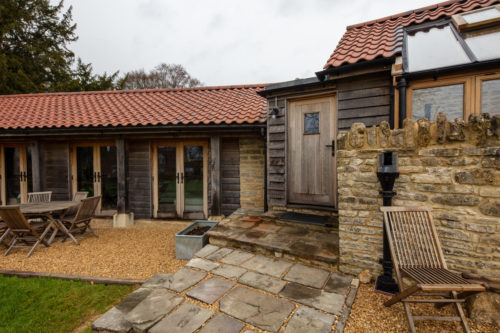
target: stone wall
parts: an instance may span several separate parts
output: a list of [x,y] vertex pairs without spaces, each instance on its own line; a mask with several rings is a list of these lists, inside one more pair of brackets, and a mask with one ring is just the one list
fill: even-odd
[[473,115],[466,124],[459,119],[449,123],[441,112],[434,124],[423,118],[417,122],[410,119],[405,120],[403,129],[391,130],[387,122],[382,122],[380,126],[367,128],[361,123],[353,124],[349,132],[340,132],[338,138],[338,181],[339,205],[340,271],[356,274],[367,268],[377,275],[382,269],[378,261],[382,254],[382,228],[383,218],[379,208],[382,204],[379,182],[376,175],[379,153],[391,151],[398,155],[398,170],[400,174],[393,189],[397,192],[392,205],[405,206],[432,206],[434,219],[447,263],[450,269],[460,272],[470,272],[500,277],[500,116]]
[[240,206],[244,209],[264,209],[264,187],[265,160],[264,141],[259,138],[240,138],[239,142],[240,154]]

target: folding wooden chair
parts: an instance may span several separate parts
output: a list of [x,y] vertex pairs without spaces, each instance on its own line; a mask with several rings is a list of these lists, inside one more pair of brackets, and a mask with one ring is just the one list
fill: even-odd
[[32,192],[28,193],[28,203],[29,203],[50,202],[51,200],[52,191],[47,191],[43,192]]
[[[411,332],[416,333],[414,320],[460,321],[465,332],[471,332],[466,321],[461,303],[465,301],[464,296],[483,291],[486,289],[480,284],[471,283],[460,276],[448,270],[446,265],[432,217],[430,207],[381,207],[384,217],[384,221],[389,242],[392,259],[400,292],[383,304],[389,306],[401,301],[404,307],[409,324]],[[408,303],[454,303],[458,316],[449,317],[431,316],[413,316]],[[408,277],[416,281],[415,285],[405,288],[402,277]],[[409,296],[440,296],[446,299],[414,299]],[[457,295],[457,291],[463,294]]]
[[[52,222],[43,222],[30,225],[18,207],[14,206],[15,207],[0,207],[0,217],[6,225],[7,229],[0,239],[1,244],[7,236],[10,235],[11,239],[9,243],[8,248],[4,255],[5,256],[9,254],[13,248],[29,248],[31,249],[26,257],[30,257],[40,243],[42,243],[46,246],[49,246],[48,242],[44,239],[46,235],[52,226]],[[20,240],[24,244],[17,245]]]
[[[61,222],[68,226],[68,233],[72,233],[73,237],[75,232],[80,232],[80,234],[84,234],[87,229],[96,237],[99,237],[91,227],[90,223],[93,216],[101,198],[101,196],[96,196],[94,197],[88,198],[81,200],[81,204],[78,209],[75,215],[71,217],[65,218],[64,215],[61,219]],[[68,235],[64,235],[63,242],[67,239]]]
[[[76,192],[73,197],[72,201],[77,201],[81,202],[82,200],[87,198],[88,194],[88,192],[80,191],[82,192]],[[75,206],[68,209],[64,212],[64,216],[68,219],[75,216],[77,212],[79,207]]]
[[[7,240],[8,234],[5,234],[7,231],[7,226],[4,222],[0,220],[0,237],[2,240],[0,243],[1,244],[7,248],[9,247],[9,241]],[[5,237],[3,236],[5,235]]]

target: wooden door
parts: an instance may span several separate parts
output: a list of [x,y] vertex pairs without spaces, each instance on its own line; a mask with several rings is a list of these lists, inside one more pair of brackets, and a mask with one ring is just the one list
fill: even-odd
[[153,146],[153,171],[154,185],[153,189],[154,217],[163,218],[204,219],[208,216],[207,197],[207,142],[162,142]]
[[2,205],[9,205],[23,203],[27,202],[27,194],[32,191],[32,178],[31,151],[28,144],[5,144],[0,147],[0,157],[1,199]]
[[290,203],[330,206],[334,206],[336,201],[336,168],[333,145],[336,134],[336,96],[311,99],[298,100],[289,103],[289,110],[288,133],[289,137],[288,148],[288,191]]

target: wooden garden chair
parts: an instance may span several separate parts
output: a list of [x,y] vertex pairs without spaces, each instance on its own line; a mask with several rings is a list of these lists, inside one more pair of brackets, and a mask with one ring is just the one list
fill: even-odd
[[[486,290],[481,284],[470,283],[459,275],[448,270],[445,261],[429,207],[381,207],[384,217],[384,221],[397,280],[400,292],[384,303],[385,306],[390,306],[400,301],[403,303],[411,332],[416,332],[414,322],[416,320],[427,320],[460,321],[466,333],[470,331],[464,315],[462,304],[465,300],[463,296]],[[435,305],[446,303],[451,303],[455,305],[458,316],[447,317],[433,316],[413,316],[408,303],[439,303]],[[403,277],[408,277],[416,281],[415,285],[406,288],[403,282]],[[409,296],[440,296],[446,298],[422,299],[414,299]],[[457,291],[463,294],[457,295]]]
[[[43,222],[30,224],[26,219],[17,206],[10,207],[0,207],[0,217],[6,225],[7,229],[0,239],[0,244],[10,235],[11,239],[9,243],[8,248],[4,255],[5,256],[9,254],[13,248],[30,248],[30,250],[26,257],[30,257],[40,243],[42,243],[46,246],[49,246],[48,242],[44,239],[46,235],[52,226],[52,222]],[[19,241],[23,244],[18,244]]]
[[[76,201],[81,202],[82,200],[87,198],[89,192],[85,192],[81,191],[82,192],[76,192],[73,197],[72,201]],[[68,219],[76,214],[79,207],[75,206],[70,208],[65,211],[64,216]]]
[[[90,224],[91,220],[94,215],[101,198],[101,196],[96,196],[81,200],[81,203],[75,215],[67,218],[63,216],[60,220],[68,227],[68,233],[72,233],[73,237],[75,232],[79,232],[80,234],[84,234],[87,229],[96,237],[98,237],[97,233],[91,228]],[[67,239],[68,235],[64,235],[63,242]]]
[[52,201],[51,200],[52,191],[47,191],[43,192],[32,192],[28,193],[27,203],[31,203],[48,202]]

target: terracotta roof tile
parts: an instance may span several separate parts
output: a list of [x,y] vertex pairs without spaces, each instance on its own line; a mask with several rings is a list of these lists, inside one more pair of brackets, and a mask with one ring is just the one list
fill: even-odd
[[261,122],[265,119],[266,111],[266,99],[256,93],[263,90],[266,85],[261,85],[250,85],[146,90],[112,91],[11,95],[0,96],[0,129],[68,128],[77,127],[136,126],[159,125],[216,124],[248,124]]
[[402,50],[403,34],[403,28],[412,24],[419,24],[425,21],[429,21],[436,20],[443,17],[449,17],[458,13],[468,11],[482,7],[486,7],[500,2],[499,0],[451,0],[422,8],[354,25],[348,26],[343,36],[332,54],[323,68],[336,67],[346,64],[351,64],[365,60],[369,61],[379,57],[385,58],[401,54]]

